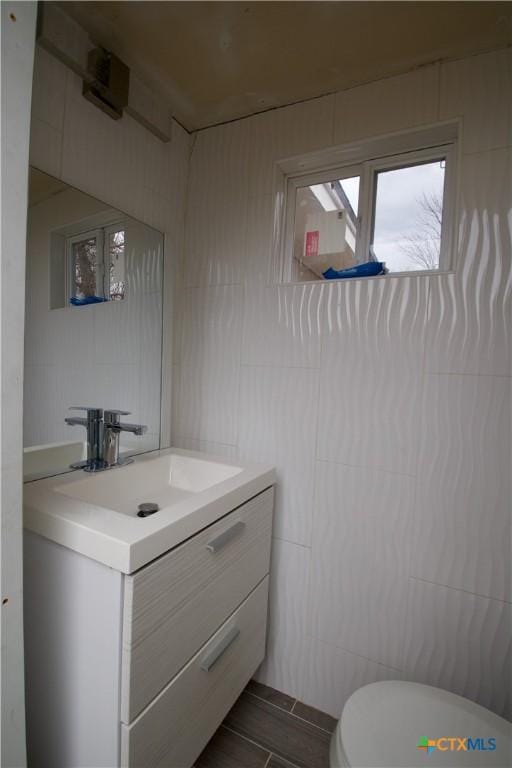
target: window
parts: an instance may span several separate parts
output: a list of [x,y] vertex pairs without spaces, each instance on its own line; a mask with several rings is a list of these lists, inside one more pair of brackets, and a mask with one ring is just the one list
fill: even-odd
[[[451,266],[455,157],[455,140],[444,141],[426,148],[417,148],[422,136],[402,139],[405,151],[399,152],[401,137],[393,136],[392,141],[374,140],[345,153],[343,149],[337,152],[338,156],[346,154],[347,163],[320,171],[287,173],[282,280],[295,281],[321,280],[374,274],[447,271]],[[359,153],[358,163],[347,161]],[[314,163],[314,157],[308,162],[302,162],[302,166]]]
[[443,213],[444,181],[446,162],[445,157],[439,160],[376,172],[375,185],[375,199],[371,245],[373,256],[379,261],[383,261],[389,270],[394,272],[400,271],[436,270],[440,267],[441,237]]
[[70,303],[76,305],[91,303],[99,301],[122,300],[125,295],[125,227],[120,223],[70,236],[67,239],[68,267],[68,276],[67,280]]
[[292,182],[295,200],[293,244],[292,280],[302,281],[316,279],[324,279],[323,273],[329,269],[341,270],[352,267],[355,263],[357,248],[360,181],[359,169],[332,170],[327,179],[325,173],[300,177]]

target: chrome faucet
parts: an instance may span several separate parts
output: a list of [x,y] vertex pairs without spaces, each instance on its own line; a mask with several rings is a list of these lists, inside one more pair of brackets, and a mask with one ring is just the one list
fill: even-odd
[[84,426],[87,431],[87,459],[70,465],[71,468],[79,468],[89,472],[96,472],[131,463],[133,459],[119,456],[119,436],[122,431],[130,432],[136,435],[143,435],[147,429],[145,425],[120,422],[120,416],[129,415],[129,412],[117,410],[104,410],[100,408],[82,407],[71,407],[70,410],[79,410],[86,411],[86,417],[66,417],[65,422],[69,425],[77,425]]
[[119,440],[121,432],[130,432],[136,435],[141,436],[147,431],[147,427],[143,425],[120,422],[120,417],[130,415],[130,412],[119,410],[109,410],[104,412],[103,453],[103,460],[107,467],[111,467],[131,463],[133,459],[119,457]]
[[69,425],[76,425],[85,426],[87,433],[87,457],[85,461],[80,462],[70,465],[73,468],[83,468],[89,471],[94,471],[92,467],[100,466],[102,458],[103,420],[103,409],[99,408],[85,407],[76,406],[78,407],[70,407],[70,410],[85,411],[86,417],[66,417],[65,422]]

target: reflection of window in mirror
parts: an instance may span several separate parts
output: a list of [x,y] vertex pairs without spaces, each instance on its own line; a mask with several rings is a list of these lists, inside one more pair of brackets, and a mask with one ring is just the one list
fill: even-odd
[[107,252],[106,250],[108,269],[108,295],[111,300],[123,300],[125,291],[125,228],[118,225],[117,226],[109,228],[107,238]]
[[66,281],[68,288],[69,300],[72,305],[77,305],[112,300],[118,301],[124,299],[125,291],[125,229],[122,221],[92,230],[69,235],[66,240],[67,244],[67,272]]

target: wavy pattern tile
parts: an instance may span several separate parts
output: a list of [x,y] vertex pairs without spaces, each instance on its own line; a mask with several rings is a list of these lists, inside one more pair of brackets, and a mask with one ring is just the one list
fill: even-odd
[[212,455],[225,458],[231,460],[236,460],[238,455],[238,450],[236,446],[207,441],[184,438],[177,437],[172,443],[173,447],[176,447],[188,450],[199,451]]
[[40,46],[35,46],[33,92],[31,110],[32,116],[48,124],[62,133],[64,119],[66,90],[67,68],[53,56]]
[[133,219],[129,219],[125,226],[127,247],[126,252],[127,290],[132,296],[144,293],[153,293],[161,290],[163,282],[163,249],[164,245],[161,232],[151,228]]
[[465,153],[481,152],[485,150],[511,145],[512,127],[512,101],[510,97],[512,90],[512,50],[508,48],[452,62],[445,62],[441,66],[440,110],[439,118],[443,120],[463,116],[462,148]]
[[464,157],[462,163],[459,244],[455,274],[432,278],[427,343],[426,368],[430,372],[512,374],[511,342],[512,334],[512,150],[506,149]]
[[414,479],[407,477],[361,468],[347,467],[328,462],[318,462],[316,473],[310,596],[311,606],[310,634],[326,642],[390,667],[400,668],[405,619],[408,571],[410,556],[412,513],[414,497]]
[[415,528],[415,555],[412,562],[412,575],[431,581],[502,600],[512,600],[512,582],[510,552],[512,518],[510,504],[512,498],[510,409],[512,401],[512,378],[483,376],[426,376],[418,480],[418,498]]
[[176,424],[172,427],[177,436],[232,445],[237,443],[237,412],[240,366],[241,320],[243,286],[218,286],[187,289],[184,297],[183,336],[182,359],[180,370],[179,404]]
[[386,680],[398,680],[404,677],[402,672],[375,663],[361,656],[346,651],[335,646],[310,637],[308,639],[306,660],[304,666],[303,700],[312,706],[330,714],[334,717],[339,718],[345,703],[349,696],[359,688],[370,683]]
[[511,663],[512,645],[512,606],[508,603],[488,599],[445,587],[411,579],[408,601],[408,617],[404,668],[408,679],[439,686],[469,698],[508,718],[512,718],[510,682],[512,673]]
[[[248,118],[245,150],[233,135],[233,156],[247,158],[248,206],[245,252],[235,225],[226,252],[239,251],[240,271],[217,272],[214,279],[244,279],[242,362],[249,367],[242,372],[240,428],[233,440],[254,456],[284,467],[277,510],[284,511],[282,535],[307,541],[293,508],[307,515],[310,469],[302,472],[311,450],[311,404],[304,401],[305,381],[319,369],[320,382],[317,425],[314,516],[312,525],[311,598],[306,619],[297,593],[306,587],[304,549],[278,540],[272,563],[280,589],[272,594],[274,626],[261,679],[337,716],[346,697],[360,684],[402,675],[404,636],[408,638],[406,657],[410,676],[459,691],[505,712],[506,678],[497,672],[505,663],[502,603],[470,595],[468,590],[503,598],[509,576],[505,547],[509,542],[505,507],[510,449],[505,433],[510,381],[479,376],[425,376],[429,373],[510,374],[511,222],[510,155],[507,150],[486,151],[509,143],[510,50],[431,67],[348,91],[335,97]],[[436,121],[439,102],[442,119],[463,116],[464,151],[479,153],[462,156],[459,222],[460,242],[456,274],[423,278],[389,278],[324,285],[280,286],[272,285],[273,162],[284,157],[377,133]],[[197,168],[205,172],[229,154],[216,133]],[[405,602],[410,573],[466,590],[458,591],[412,579],[422,594]],[[201,412],[225,408],[221,391],[205,395]],[[206,242],[214,226],[195,209],[189,226],[200,226]],[[212,365],[205,351],[193,365],[201,374]],[[190,343],[198,346],[203,329],[198,326]],[[229,180],[224,187],[228,203],[234,194]],[[303,640],[304,625],[316,637]],[[335,139],[331,126],[335,101]],[[415,510],[416,536],[411,530]],[[300,422],[301,406],[307,418]]]
[[309,546],[311,542],[311,523],[313,499],[315,441],[317,419],[318,375],[317,370],[243,366],[241,372],[239,414],[239,432],[238,443],[240,456],[250,461],[273,464],[277,470],[278,478],[275,501],[274,537]]
[[401,278],[392,278],[340,283],[330,286],[325,309],[325,335],[322,340],[321,381],[317,455],[319,459],[415,475],[418,425],[428,288],[428,278]]
[[31,122],[30,134],[29,163],[40,170],[57,178],[61,176],[61,159],[62,133],[52,126],[36,117],[32,117]]
[[244,330],[242,359],[244,364],[253,365],[269,365],[293,367],[319,367],[324,308],[327,286],[315,283],[289,286],[253,284],[246,291],[244,314]]
[[143,303],[144,310],[141,314],[141,322],[139,330],[140,356],[140,364],[138,373],[139,385],[139,397],[138,412],[142,420],[148,427],[148,432],[159,435],[161,423],[162,351],[162,335],[160,331],[162,319],[162,297],[160,292],[145,295]]
[[[405,74],[387,78],[339,92],[336,97],[334,144],[360,140],[365,137],[375,136],[435,122],[437,118],[438,102],[439,64],[435,64]],[[379,105],[384,105],[386,109],[379,109]]]
[[257,284],[267,284],[272,282],[273,266],[272,238],[274,225],[273,218],[273,196],[269,194],[250,196],[248,206],[245,260],[243,277],[246,284],[254,287]]
[[300,699],[303,689],[303,676],[306,648],[306,635],[308,624],[305,596],[308,588],[310,552],[308,548],[273,539],[272,548],[269,606],[269,629],[267,641],[267,655],[256,676],[259,681]]
[[248,160],[249,197],[272,193],[274,181],[274,163],[283,158],[323,148],[333,143],[334,96],[330,95],[259,114],[246,121],[249,127],[248,137],[250,152]]
[[247,200],[248,178],[246,170],[248,159],[248,126],[245,120],[198,133],[193,139],[187,209],[186,234],[187,259],[185,265],[185,283],[187,287],[202,285],[238,284],[242,280],[247,224]]

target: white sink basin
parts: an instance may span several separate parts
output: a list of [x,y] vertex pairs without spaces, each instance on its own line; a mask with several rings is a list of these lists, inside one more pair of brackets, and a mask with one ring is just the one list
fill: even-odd
[[[133,464],[94,474],[77,471],[24,484],[24,527],[125,573],[131,573],[218,519],[274,483],[276,474],[273,468],[228,462],[220,458],[181,449],[170,449],[136,457]],[[138,505],[145,502],[157,503],[159,511],[148,517],[137,517]]]
[[172,506],[186,498],[203,491],[244,471],[241,467],[174,453],[168,453],[154,458],[150,461],[138,461],[125,467],[120,467],[92,475],[81,471],[79,479],[54,487],[55,491],[70,498],[116,511],[133,517],[137,515],[138,505],[144,502],[154,502],[162,509]]

